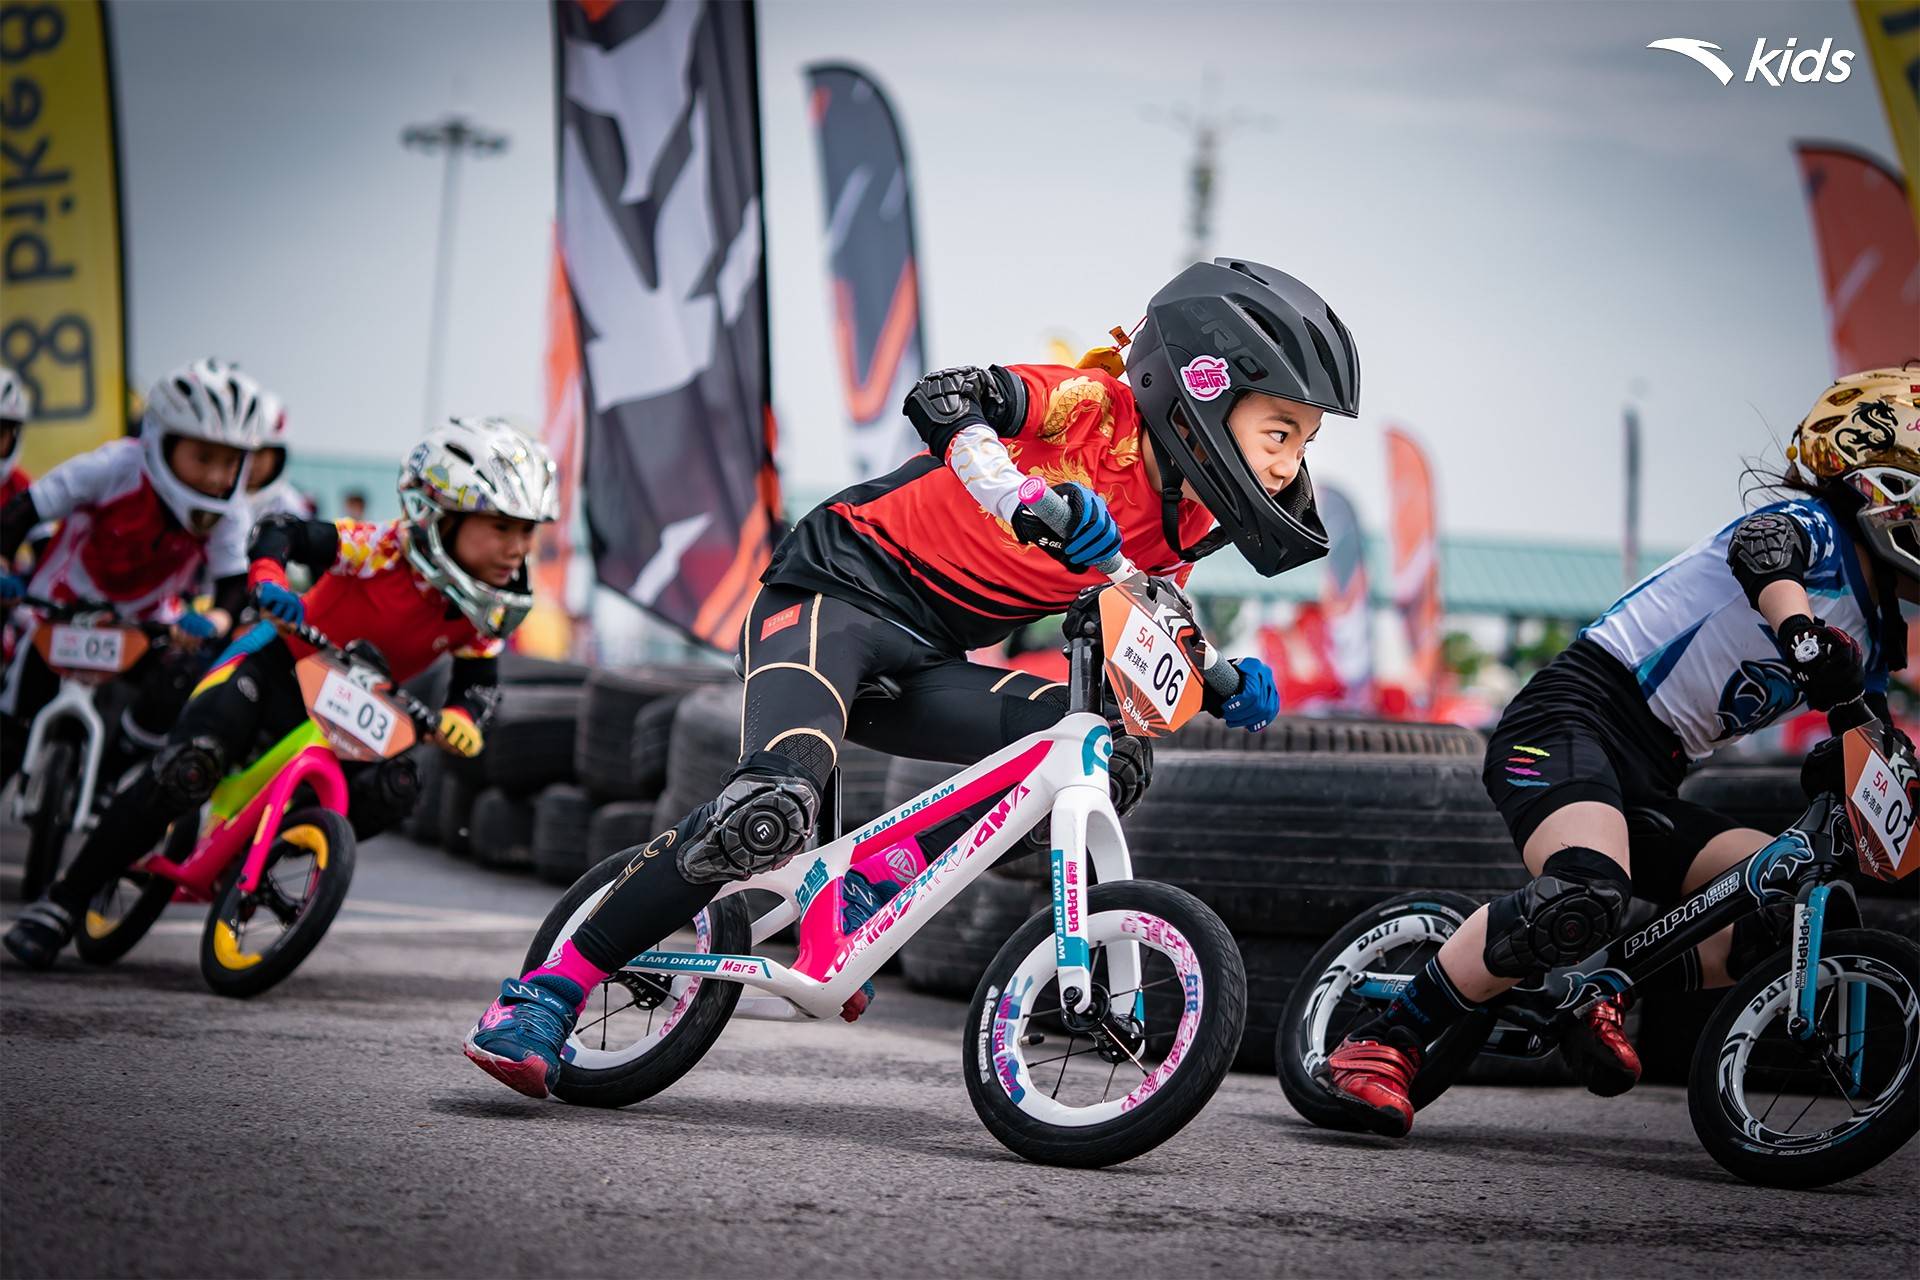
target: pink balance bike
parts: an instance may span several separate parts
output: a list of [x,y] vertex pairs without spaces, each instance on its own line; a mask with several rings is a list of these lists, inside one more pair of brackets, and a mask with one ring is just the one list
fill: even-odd
[[106,965],[124,956],[155,923],[169,902],[212,903],[200,945],[200,971],[213,992],[245,998],[266,991],[293,972],[324,936],[346,897],[354,866],[355,838],[347,816],[349,790],[340,763],[392,760],[434,731],[431,712],[392,682],[378,653],[356,643],[342,649],[310,626],[283,628],[317,650],[295,666],[310,718],[216,787],[203,817],[184,818],[172,826],[161,849],[144,857],[94,898],[75,938],[83,960]]
[[[973,996],[962,1034],[964,1085],[984,1126],[1008,1149],[1036,1163],[1099,1168],[1140,1156],[1181,1131],[1213,1097],[1239,1044],[1245,1021],[1245,971],[1230,933],[1211,909],[1175,886],[1133,879],[1126,839],[1109,796],[1110,727],[1099,711],[1110,686],[1132,733],[1170,734],[1200,708],[1202,681],[1233,693],[1238,674],[1203,641],[1189,604],[1118,557],[1099,568],[1113,579],[1100,596],[1097,622],[1071,640],[1070,710],[1054,727],[1028,735],[858,830],[834,837],[835,820],[821,821],[823,843],[775,870],[729,886],[676,935],[633,959],[592,991],[566,1049],[554,1095],[567,1103],[624,1107],[667,1088],[697,1064],[732,1017],[803,1021],[859,1016],[862,987],[901,946],[1001,856],[1018,851],[1035,827],[1051,837],[1052,910],[1035,914],[1002,946]],[[590,917],[633,858],[658,852],[657,841],[613,855],[585,874],[549,913],[524,959],[528,970],[550,958]],[[949,462],[980,496],[962,462],[985,462],[1054,528],[1064,523],[1064,502],[1037,480],[1025,483],[993,438],[955,444]],[[844,930],[842,879],[851,867],[904,887],[852,932]],[[791,922],[799,924],[799,955],[788,965],[756,952],[757,945]],[[756,919],[741,892],[769,889],[778,899]],[[860,695],[887,696],[886,681]]]

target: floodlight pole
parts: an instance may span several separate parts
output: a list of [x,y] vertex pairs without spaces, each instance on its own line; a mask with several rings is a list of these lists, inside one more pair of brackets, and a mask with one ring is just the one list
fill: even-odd
[[438,419],[440,406],[446,320],[458,190],[457,173],[461,154],[471,152],[477,156],[497,155],[506,149],[509,139],[502,134],[484,132],[459,115],[450,115],[435,123],[410,125],[402,133],[403,146],[430,154],[443,152],[444,162],[433,280],[423,423],[430,425]]

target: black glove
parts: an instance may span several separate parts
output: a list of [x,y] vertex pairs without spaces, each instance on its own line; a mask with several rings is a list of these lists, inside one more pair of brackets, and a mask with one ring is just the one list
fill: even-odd
[[954,435],[969,422],[982,422],[1002,436],[1016,434],[1026,414],[1024,388],[1016,376],[995,365],[986,370],[968,366],[937,370],[919,379],[904,401],[901,409],[936,458],[944,461]]
[[1776,635],[1795,679],[1813,710],[1827,711],[1860,695],[1863,687],[1863,662],[1859,647],[1847,633],[1802,615],[1795,615],[1782,623]]

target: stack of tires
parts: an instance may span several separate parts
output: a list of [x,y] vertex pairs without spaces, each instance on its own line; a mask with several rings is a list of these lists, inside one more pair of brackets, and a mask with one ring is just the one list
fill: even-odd
[[[667,733],[680,699],[691,690],[733,680],[725,667],[696,665],[600,670],[507,654],[502,659],[500,704],[486,734],[486,749],[474,759],[456,759],[437,751],[421,751],[422,793],[409,827],[412,837],[497,870],[534,873],[553,883],[569,884],[598,859],[649,837],[669,751]],[[432,706],[444,700],[448,670],[443,663],[408,686]]]

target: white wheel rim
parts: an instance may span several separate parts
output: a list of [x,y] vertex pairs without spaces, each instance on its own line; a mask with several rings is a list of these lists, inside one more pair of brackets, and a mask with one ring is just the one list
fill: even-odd
[[[619,1045],[600,1046],[601,1035],[592,1034],[610,1018],[625,1011],[616,1007],[612,1014],[596,1013],[595,992],[589,991],[586,1009],[568,1044],[567,1065],[584,1070],[605,1070],[630,1064],[657,1048],[683,1020],[692,1006],[703,981],[699,977],[675,976],[667,979],[669,992],[642,1034]],[[549,963],[563,941],[570,939],[603,898],[603,893],[589,896],[565,922],[549,954]],[[709,910],[703,910],[693,919],[694,945],[689,949],[703,953],[712,951],[712,930]],[[631,999],[626,988],[611,980],[596,990],[605,993],[608,986],[613,986],[612,999]],[[665,975],[645,973],[645,980],[657,984]]]
[[1303,1068],[1310,1074],[1317,1070],[1328,1055],[1327,1037],[1335,1009],[1360,976],[1372,970],[1390,952],[1431,943],[1444,943],[1460,925],[1450,916],[1415,909],[1379,922],[1354,939],[1319,975],[1310,994],[1302,1021],[1304,1043],[1302,1057]]
[[[1167,959],[1187,996],[1165,1057],[1124,1096],[1082,1107],[1059,1102],[1037,1084],[1026,1059],[1026,1042],[1033,998],[1056,976],[1055,941],[1050,931],[1027,953],[1002,990],[990,987],[980,1009],[978,1053],[983,1083],[996,1087],[1025,1115],[1048,1125],[1080,1128],[1099,1124],[1136,1110],[1164,1087],[1185,1061],[1198,1030],[1206,998],[1200,962],[1187,938],[1168,921],[1146,912],[1121,910],[1098,912],[1087,918],[1086,935],[1091,947],[1132,942]],[[1139,1068],[1123,1063],[1121,1069],[1138,1072]]]
[[[1920,998],[1899,970],[1869,955],[1827,955],[1822,958],[1816,980],[1817,1005],[1824,1021],[1833,1016],[1832,1004],[1843,996],[1836,988],[1843,980],[1883,992],[1902,1011],[1907,1026],[1903,1062],[1873,1099],[1848,1103],[1852,1113],[1847,1120],[1810,1133],[1791,1133],[1769,1127],[1766,1112],[1756,1115],[1746,1092],[1746,1077],[1753,1049],[1774,1021],[1786,1018],[1795,1001],[1790,972],[1783,972],[1742,1007],[1719,1050],[1715,1081],[1722,1111],[1748,1141],[1790,1154],[1805,1154],[1832,1146],[1855,1135],[1896,1100],[1913,1069],[1920,1012]],[[1819,1005],[1819,994],[1832,991],[1832,1000]]]

